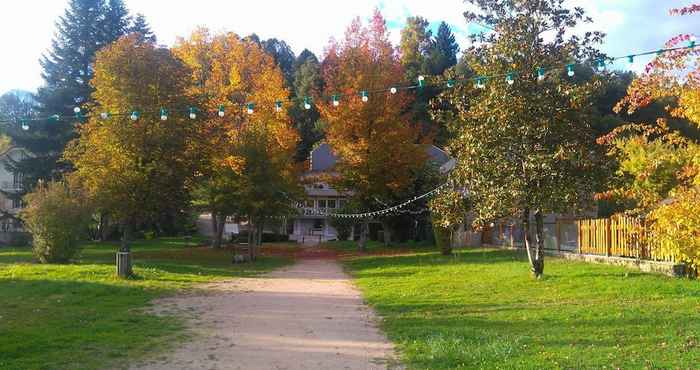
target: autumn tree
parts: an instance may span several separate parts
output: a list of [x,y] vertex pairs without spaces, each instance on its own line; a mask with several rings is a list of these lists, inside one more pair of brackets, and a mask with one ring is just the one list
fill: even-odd
[[[403,68],[396,52],[389,40],[384,19],[377,10],[368,25],[364,27],[359,19],[355,19],[347,29],[343,41],[329,44],[322,66],[322,74],[325,82],[324,91],[326,96],[340,95],[338,107],[317,97],[317,106],[326,124],[326,139],[339,159],[336,169],[339,176],[331,180],[338,189],[352,191],[360,209],[371,209],[387,203],[410,186],[418,170],[424,165],[426,158],[425,150],[419,144],[417,130],[406,118],[404,112],[413,99],[408,91],[398,91],[394,94],[384,92],[376,94],[370,92],[398,83],[397,76],[403,76]],[[363,224],[360,240],[360,248],[364,248],[368,230],[368,219]],[[385,234],[390,232],[385,224]]]
[[217,114],[204,117],[195,143],[199,160],[197,181],[199,200],[204,202],[212,213],[216,234],[214,246],[220,245],[222,229],[227,216],[245,216],[254,227],[249,234],[257,237],[253,242],[259,242],[264,223],[271,218],[289,213],[292,201],[299,191],[294,163],[288,159],[292,157],[298,138],[290,123],[286,113],[287,106],[282,103],[289,94],[286,88],[284,75],[272,56],[266,53],[256,41],[249,39],[241,39],[232,32],[213,36],[204,28],[195,31],[188,40],[180,39],[173,52],[190,67],[188,95],[199,103],[203,110],[221,111],[223,117]]
[[[533,0],[499,3],[483,0],[470,0],[479,10],[479,14],[465,12],[466,20],[488,25],[496,31],[479,36],[481,42],[466,51],[469,66],[477,76],[500,76],[492,79],[478,79],[475,84],[464,83],[446,91],[434,104],[433,111],[436,117],[447,124],[455,135],[448,148],[458,161],[452,175],[459,187],[467,189],[478,224],[502,217],[518,214],[526,231],[524,240],[534,277],[542,276],[544,269],[544,215],[549,212],[569,211],[586,203],[594,191],[601,152],[596,146],[591,124],[592,99],[599,84],[596,79],[579,83],[570,80],[561,66],[599,58],[600,54],[591,45],[602,40],[601,33],[587,33],[582,37],[572,36],[569,31],[579,23],[589,21],[581,8],[568,9],[561,0]],[[535,244],[531,243],[531,216],[535,220]],[[544,79],[538,79],[539,67],[547,71]],[[504,81],[510,72],[513,84]],[[544,33],[555,35],[545,39]]]
[[[186,117],[183,111],[188,105],[185,97],[189,74],[187,67],[168,50],[143,41],[137,34],[124,37],[97,53],[95,75],[91,83],[95,90],[93,95],[95,112],[121,112],[103,119],[98,113],[79,129],[79,138],[66,147],[65,156],[75,168],[74,174],[96,205],[121,224],[123,232],[121,251],[129,252],[132,230],[141,223],[154,220],[166,210],[187,208],[188,195],[185,186],[193,173],[189,139],[197,122]],[[161,107],[169,113],[163,118],[156,107]]]
[[[613,187],[608,191],[598,195],[606,198],[610,197],[629,201],[630,211],[647,218],[653,235],[665,252],[676,256],[697,268],[700,264],[700,240],[697,235],[700,225],[698,220],[700,192],[700,146],[695,138],[685,136],[684,132],[672,129],[669,118],[660,114],[656,119],[635,122],[622,126],[601,138],[601,142],[609,144],[611,156],[620,163]],[[686,120],[696,127],[700,127],[700,51],[691,34],[681,34],[672,38],[666,43],[665,48],[674,49],[655,56],[640,76],[632,81],[625,96],[615,108],[617,112],[635,113],[654,104],[663,105],[671,119]],[[670,10],[672,16],[696,16],[700,11],[700,3],[683,8]]]

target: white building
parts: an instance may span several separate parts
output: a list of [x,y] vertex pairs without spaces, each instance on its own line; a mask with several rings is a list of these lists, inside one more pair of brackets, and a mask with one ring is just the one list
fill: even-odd
[[[309,170],[302,175],[302,180],[308,183],[305,188],[307,198],[303,206],[299,208],[299,215],[288,220],[288,227],[289,239],[301,242],[309,242],[313,243],[337,239],[337,232],[329,223],[330,218],[321,215],[325,213],[332,213],[343,207],[350,194],[340,192],[334,189],[327,183],[320,180],[324,175],[334,175],[333,169],[338,159],[332,152],[331,146],[323,142],[311,151],[309,159]],[[429,158],[440,167],[441,172],[445,173],[454,165],[454,161],[442,150],[433,145],[429,145],[425,147]]]
[[12,146],[0,153],[0,243],[8,243],[14,240],[14,234],[25,232],[18,217],[18,215],[22,207],[21,199],[13,195],[20,193],[22,190],[22,178],[21,173],[14,173],[8,170],[7,164],[13,161],[18,161],[25,158],[30,154],[25,149],[18,147]]

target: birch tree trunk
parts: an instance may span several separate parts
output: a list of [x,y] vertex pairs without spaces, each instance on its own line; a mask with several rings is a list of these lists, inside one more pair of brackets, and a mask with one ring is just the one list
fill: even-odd
[[543,274],[544,266],[544,234],[543,219],[543,215],[541,210],[536,210],[534,214],[536,225],[536,239],[535,254],[534,263],[531,263],[532,267],[532,272],[536,278],[541,278]]

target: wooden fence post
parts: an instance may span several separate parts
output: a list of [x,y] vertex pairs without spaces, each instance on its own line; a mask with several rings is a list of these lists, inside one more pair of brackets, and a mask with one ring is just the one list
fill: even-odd
[[561,227],[559,218],[556,218],[555,221],[555,225],[556,243],[557,251],[560,252],[561,252]]

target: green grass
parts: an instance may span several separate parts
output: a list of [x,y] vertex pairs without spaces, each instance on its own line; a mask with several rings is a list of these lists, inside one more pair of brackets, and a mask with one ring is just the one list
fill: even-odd
[[620,267],[582,263],[550,258],[546,262],[544,280],[530,278],[527,261],[521,252],[483,249],[463,251],[446,258],[436,253],[417,253],[412,255],[359,257],[346,260],[346,266],[355,276],[365,298],[384,317],[383,326],[389,336],[399,347],[409,369],[546,369],[553,368],[576,369],[601,368],[616,369],[667,368],[690,369],[700,365],[700,282],[642,273]]
[[116,244],[107,243],[86,245],[77,263],[65,265],[44,265],[32,263],[31,249],[25,248],[0,248],[0,369],[81,369],[114,368],[125,366],[147,353],[162,350],[183,338],[183,322],[179,317],[151,315],[146,310],[153,299],[191,288],[194,284],[239,276],[249,276],[287,264],[289,259],[274,257],[262,257],[253,264],[232,265],[230,251],[188,247],[182,239],[173,238],[138,242],[132,247],[136,278],[126,280],[116,278],[114,264]]
[[[376,254],[391,254],[413,252],[417,252],[435,250],[435,246],[431,242],[423,241],[416,242],[411,240],[404,243],[393,243],[387,247],[383,242],[368,240],[366,244],[367,253]],[[323,246],[344,253],[355,253],[359,251],[357,241],[346,240],[342,241],[333,241],[323,243]]]

